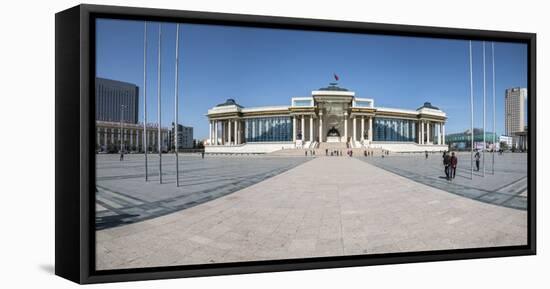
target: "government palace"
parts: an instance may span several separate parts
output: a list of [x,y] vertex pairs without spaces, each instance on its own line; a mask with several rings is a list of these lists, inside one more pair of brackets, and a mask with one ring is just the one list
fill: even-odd
[[356,97],[355,92],[340,87],[335,83],[311,92],[311,97],[292,97],[290,106],[242,107],[234,99],[230,99],[209,109],[207,115],[209,122],[209,137],[206,143],[206,153],[267,153],[279,150],[298,149],[311,149],[327,147],[335,147],[359,149],[379,148],[394,151],[439,151],[448,149],[445,143],[445,124],[447,117],[445,112],[427,102],[415,110],[380,107],[375,106],[373,99]]

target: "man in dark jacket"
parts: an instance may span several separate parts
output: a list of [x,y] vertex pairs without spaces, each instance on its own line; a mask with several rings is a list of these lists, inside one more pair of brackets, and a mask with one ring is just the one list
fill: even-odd
[[444,170],[446,177],[447,180],[451,179],[450,178],[450,164],[451,162],[449,154],[448,154],[445,152],[443,152],[443,160]]
[[454,179],[455,177],[457,165],[458,162],[457,157],[456,157],[454,152],[453,151],[451,156],[450,163],[450,175],[451,179]]

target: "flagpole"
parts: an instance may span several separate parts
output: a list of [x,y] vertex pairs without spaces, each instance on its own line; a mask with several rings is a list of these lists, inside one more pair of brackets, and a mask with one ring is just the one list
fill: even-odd
[[486,139],[486,64],[485,57],[486,59],[485,52],[486,52],[485,47],[485,41],[483,41],[483,148],[482,152],[483,160],[483,170],[482,174],[484,178],[485,176],[485,159]]
[[179,168],[178,145],[178,131],[179,127],[178,122],[178,73],[179,63],[178,59],[179,45],[179,22],[176,26],[176,40],[175,63],[175,94],[174,98],[175,106],[175,113],[174,136],[175,153],[176,165],[176,186],[179,187]]
[[159,183],[162,183],[162,152],[161,139],[162,141],[161,134],[161,45],[162,29],[162,25],[163,24],[159,23],[158,47],[158,68],[157,75],[158,79],[157,90],[157,120],[158,124],[157,131],[157,145],[159,157]]
[[470,146],[471,152],[471,179],[473,179],[473,156],[474,140],[473,123],[474,119],[473,114],[473,82],[472,61],[472,42],[470,39],[469,44],[469,63],[470,83],[470,96],[471,116],[471,132],[470,130],[471,138],[471,148]]
[[[492,81],[493,105],[493,147],[496,148],[496,99],[495,94],[496,96],[495,87],[495,68],[494,47],[494,42],[492,42],[492,77],[493,77]],[[494,164],[495,158],[494,151],[493,149],[492,160],[492,172],[494,176]]]
[[143,71],[143,125],[144,131],[143,136],[143,140],[142,142],[144,150],[145,172],[145,181],[148,181],[148,166],[147,153],[148,149],[147,140],[147,111],[146,88],[146,67],[147,69],[146,62],[147,40],[147,20],[144,23],[144,50],[143,55],[144,59],[143,64],[144,62]]

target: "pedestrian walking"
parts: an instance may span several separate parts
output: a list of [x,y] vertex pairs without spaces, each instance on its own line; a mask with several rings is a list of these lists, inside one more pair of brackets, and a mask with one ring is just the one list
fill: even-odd
[[328,149],[326,149],[326,156],[328,156]]
[[443,160],[444,170],[446,177],[447,180],[450,180],[450,168],[451,160],[449,154],[448,154],[445,152],[443,152]]
[[124,154],[122,150],[120,152],[120,161],[123,161],[124,159]]
[[480,169],[480,159],[481,157],[479,151],[476,151],[475,158],[476,167],[476,171],[479,171]]
[[428,159],[428,152],[426,149],[425,154],[425,159]]
[[455,178],[457,165],[458,161],[457,156],[456,157],[455,152],[452,152],[450,163],[450,178],[453,179]]
[[203,151],[201,151],[201,158],[204,159],[205,152]]

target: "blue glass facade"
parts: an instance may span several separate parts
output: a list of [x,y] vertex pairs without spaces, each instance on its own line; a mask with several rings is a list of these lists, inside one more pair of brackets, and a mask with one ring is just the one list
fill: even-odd
[[245,138],[246,142],[269,142],[292,141],[292,119],[288,116],[281,116],[279,117],[271,117],[251,118],[245,119]]
[[417,121],[404,119],[382,118],[375,118],[374,121],[374,128],[373,126],[374,133],[373,135],[374,141],[395,141],[410,142],[415,141],[416,131],[415,125]]

